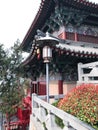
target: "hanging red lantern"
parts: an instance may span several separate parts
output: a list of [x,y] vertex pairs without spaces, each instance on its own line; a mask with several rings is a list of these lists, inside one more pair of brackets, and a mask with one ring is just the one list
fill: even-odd
[[37,52],[37,59],[40,59],[41,55],[40,53],[40,49],[38,47]]

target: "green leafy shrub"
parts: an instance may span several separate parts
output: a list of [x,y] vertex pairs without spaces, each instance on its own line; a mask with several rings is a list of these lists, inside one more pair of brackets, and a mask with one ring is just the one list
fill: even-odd
[[98,85],[90,84],[83,84],[81,85],[76,87],[69,92],[63,99],[59,101],[58,106],[61,109],[75,116],[81,120],[91,125],[98,130]]
[[[64,128],[64,124],[62,119],[57,116],[55,116],[55,121],[57,125],[63,129]],[[57,101],[51,104],[56,107],[58,106],[58,102],[60,101]]]

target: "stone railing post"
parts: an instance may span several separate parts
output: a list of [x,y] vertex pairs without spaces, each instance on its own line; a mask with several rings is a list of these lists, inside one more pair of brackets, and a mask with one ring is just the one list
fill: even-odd
[[46,128],[49,130],[54,130],[52,129],[59,130],[57,125],[55,121],[55,115],[53,114],[49,111],[48,110],[48,114],[46,118],[45,125],[46,123]]
[[79,63],[78,66],[78,82],[80,82],[81,84],[82,80],[83,69],[81,68],[82,64],[83,63]]
[[32,93],[32,112],[33,114],[33,109],[36,108],[37,108],[37,104],[34,100],[34,98],[38,95],[34,93],[33,95]]
[[45,122],[46,115],[46,111],[45,108],[44,108],[40,105],[39,104],[38,114],[38,118],[42,123]]
[[75,130],[70,126],[69,122],[65,122],[63,119],[64,126],[63,130]]

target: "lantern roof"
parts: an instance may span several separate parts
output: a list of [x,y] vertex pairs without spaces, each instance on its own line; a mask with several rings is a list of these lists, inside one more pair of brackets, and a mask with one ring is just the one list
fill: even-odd
[[54,45],[59,44],[59,40],[55,37],[51,37],[49,33],[47,32],[46,31],[46,35],[47,36],[43,37],[42,36],[36,40],[38,47],[39,45],[44,46],[46,45],[51,46],[56,46]]

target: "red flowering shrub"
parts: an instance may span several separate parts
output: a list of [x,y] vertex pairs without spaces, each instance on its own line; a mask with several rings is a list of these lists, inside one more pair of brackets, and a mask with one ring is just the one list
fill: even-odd
[[61,109],[75,116],[81,120],[90,124],[96,128],[98,129],[98,85],[90,84],[83,84],[71,90],[63,99],[59,101],[58,106]]

